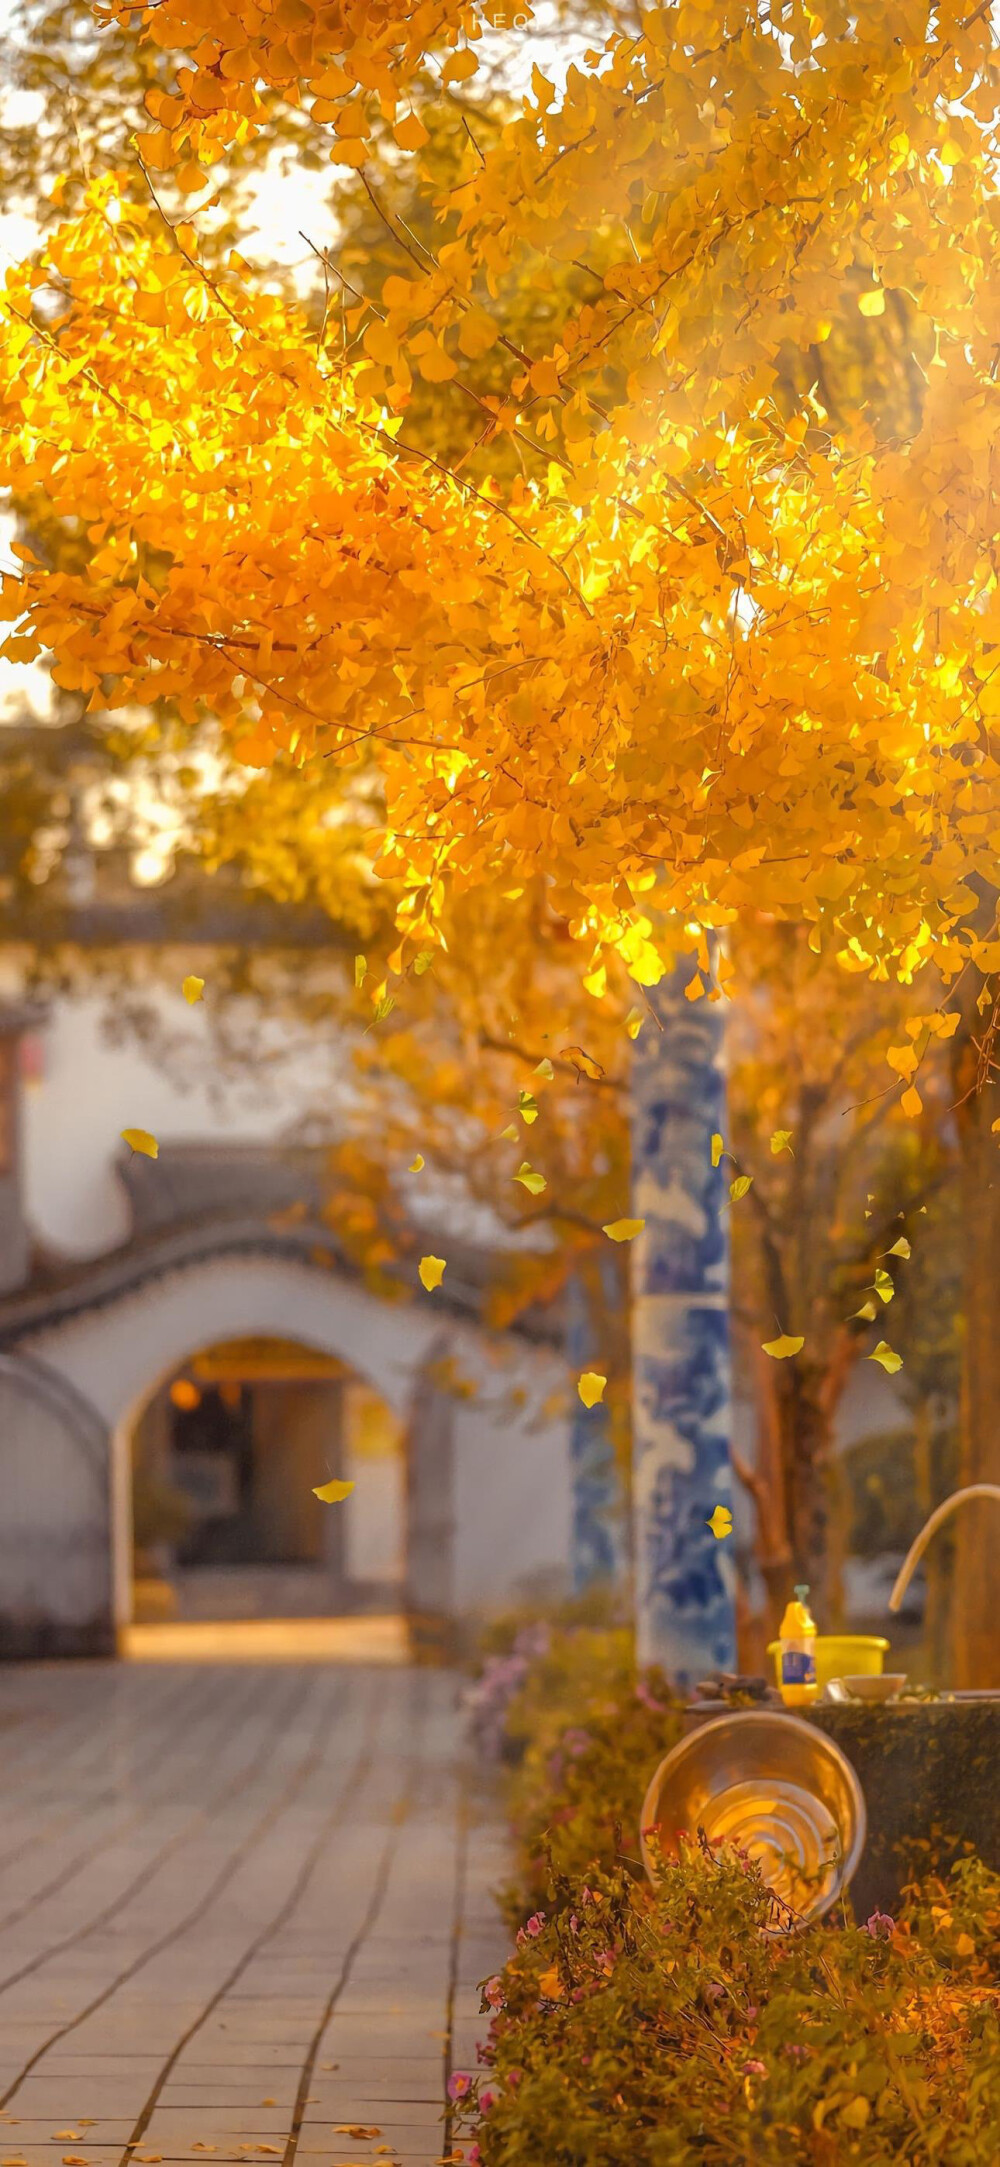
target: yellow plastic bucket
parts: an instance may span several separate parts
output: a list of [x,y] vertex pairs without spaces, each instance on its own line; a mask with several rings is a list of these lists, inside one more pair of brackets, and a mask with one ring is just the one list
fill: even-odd
[[[857,1635],[818,1635],[815,1643],[817,1691],[820,1695],[832,1678],[856,1675],[881,1675],[884,1667],[884,1656],[891,1643],[881,1636]],[[768,1644],[768,1654],[773,1658],[776,1682],[780,1687],[780,1640]]]

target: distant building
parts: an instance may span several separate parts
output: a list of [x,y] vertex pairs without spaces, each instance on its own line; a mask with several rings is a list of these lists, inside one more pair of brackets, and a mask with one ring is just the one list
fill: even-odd
[[[481,1294],[490,1259],[480,1245],[437,1230],[449,1271],[435,1295],[382,1301],[364,1286],[323,1219],[324,1147],[298,1140],[296,1117],[331,1093],[344,1053],[318,1030],[286,1054],[261,1016],[266,1062],[219,1078],[207,1058],[206,1011],[182,1001],[180,980],[193,969],[211,986],[213,953],[241,944],[310,950],[337,942],[328,921],[284,916],[226,882],[177,877],[157,888],[134,888],[112,857],[97,865],[82,849],[0,944],[0,1655],[107,1654],[130,1618],[405,1608],[429,1635],[566,1577],[571,1519],[565,1370],[554,1321],[538,1316],[498,1338],[483,1328]],[[101,974],[28,994],[40,950],[101,960]],[[139,987],[157,1027],[150,1037],[107,1031]],[[131,1155],[119,1132],[130,1125],[151,1131],[160,1142],[157,1160]],[[344,1505],[322,1506],[311,1493],[333,1475],[356,1483]]]

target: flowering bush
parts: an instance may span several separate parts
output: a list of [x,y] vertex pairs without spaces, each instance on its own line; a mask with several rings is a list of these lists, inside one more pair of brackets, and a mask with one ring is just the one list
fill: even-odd
[[549,1909],[528,1921],[510,1961],[483,2001],[492,2014],[484,2068],[464,2084],[457,2111],[475,2130],[482,2167],[689,2167],[689,2163],[862,2163],[937,2162],[953,2167],[995,2167],[1000,2126],[1000,1879],[972,1861],[955,1868],[949,1880],[917,1891],[897,1922],[878,1914],[864,1926],[826,1924],[780,1939],[767,1932],[770,1899],[754,1865],[732,1848],[715,1851],[690,1844],[654,1893],[622,1871],[596,1870],[586,1882],[553,1877]]
[[706,2167],[736,2161],[755,2167],[896,2167],[994,2167],[1000,2151],[1000,1880],[974,1859],[911,1890],[897,1920],[876,1912],[861,1926],[840,1918],[783,1938],[774,1936],[772,1902],[753,1862],[736,1848],[689,1842],[652,1892],[632,1856],[644,1781],[678,1733],[679,1715],[657,1679],[636,1675],[625,1636],[578,1631],[551,1634],[507,1707],[507,1733],[524,1753],[510,1787],[518,1881],[507,1902],[518,1929],[512,1959],[482,1994],[491,2023],[479,2070],[456,2073],[452,2095],[457,2130],[475,2140],[464,2154],[471,2167]]

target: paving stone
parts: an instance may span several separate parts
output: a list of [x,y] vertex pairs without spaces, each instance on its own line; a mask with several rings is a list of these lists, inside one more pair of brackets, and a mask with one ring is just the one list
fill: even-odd
[[[444,2150],[443,2096],[447,2068],[469,2065],[487,2022],[478,2015],[478,1983],[502,1962],[506,1941],[489,1894],[504,1879],[503,1830],[477,1803],[470,1817],[454,1681],[442,1672],[306,1662],[17,1666],[0,1672],[0,1738],[5,1748],[0,1864],[0,2159],[60,2167],[67,2153],[93,2167],[202,2162],[202,2167],[266,2167],[282,2157],[297,2105],[306,2109],[295,2150],[310,2164],[376,2160],[378,2143],[391,2145],[394,2167],[432,2167]],[[379,2139],[351,2139],[336,2122],[380,2128]]]

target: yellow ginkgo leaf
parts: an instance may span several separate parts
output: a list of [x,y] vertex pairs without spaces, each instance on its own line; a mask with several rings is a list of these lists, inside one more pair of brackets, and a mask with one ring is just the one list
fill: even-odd
[[361,989],[367,972],[367,958],[362,954],[357,954],[354,959],[354,980],[356,989]]
[[748,1193],[752,1185],[753,1177],[748,1175],[739,1175],[730,1184],[730,1197],[733,1202],[739,1201]]
[[716,1539],[721,1540],[732,1533],[733,1521],[731,1510],[727,1507],[720,1504],[715,1507],[711,1516],[706,1523]]
[[880,1364],[887,1373],[891,1375],[895,1374],[903,1365],[902,1357],[897,1353],[884,1341],[880,1341],[876,1347],[867,1358]]
[[523,1089],[519,1094],[518,1103],[518,1112],[526,1125],[531,1125],[537,1120],[539,1109],[534,1095]]
[[551,1061],[548,1057],[544,1057],[537,1065],[534,1073],[542,1077],[547,1080],[552,1080],[555,1072]]
[[884,313],[886,302],[885,291],[879,287],[865,291],[859,298],[858,303],[859,312],[868,319],[881,317]]
[[785,1150],[790,1155],[794,1156],[791,1140],[792,1131],[785,1129],[775,1129],[770,1138],[770,1148],[772,1155],[778,1155]]
[[579,1397],[584,1406],[589,1409],[602,1400],[607,1381],[604,1375],[591,1371],[585,1371],[579,1377],[577,1387]]
[[724,1140],[721,1134],[717,1132],[712,1134],[711,1143],[711,1166],[716,1169],[719,1165],[725,1149]]
[[423,1170],[425,1163],[423,1156],[418,1153],[410,1165],[408,1170],[413,1173]]
[[876,1292],[882,1301],[887,1304],[894,1298],[895,1288],[891,1275],[879,1265],[875,1271],[874,1283]]
[[140,1128],[128,1128],[120,1132],[123,1140],[129,1145],[133,1152],[155,1159],[158,1157],[158,1141],[152,1133]]
[[529,1162],[524,1161],[512,1178],[523,1186],[532,1195],[539,1195],[547,1187],[546,1178],[540,1172],[532,1168]]
[[605,1068],[581,1046],[571,1045],[561,1048],[561,1057],[569,1061],[579,1075],[593,1082],[601,1081],[605,1074]]
[[636,1039],[646,1019],[643,1010],[634,1006],[629,1012],[625,1020],[625,1026],[627,1034],[632,1041]]
[[909,1259],[911,1255],[911,1246],[906,1236],[902,1236],[884,1253],[889,1256],[898,1256],[903,1259]]
[[799,1353],[804,1345],[804,1336],[781,1334],[775,1340],[762,1344],[762,1350],[771,1357],[778,1360],[789,1358]]
[[517,1141],[519,1137],[519,1133],[515,1124],[512,1122],[505,1127],[500,1133],[503,1140]]
[[914,1085],[910,1085],[902,1094],[899,1102],[901,1110],[907,1118],[914,1119],[922,1112],[923,1103],[920,1094]]
[[608,1238],[618,1243],[631,1241],[645,1228],[645,1218],[623,1218],[604,1225],[602,1230]]
[[193,1005],[201,999],[204,990],[205,980],[196,974],[190,974],[182,981],[182,994],[189,1005]]
[[419,1261],[418,1272],[421,1282],[427,1291],[432,1291],[440,1285],[446,1268],[446,1260],[428,1254]]
[[335,1503],[340,1502],[347,1498],[355,1489],[355,1483],[351,1481],[332,1479],[323,1485],[314,1487],[313,1494],[321,1501],[327,1503]]
[[877,1305],[870,1297],[852,1316],[868,1322],[874,1321],[877,1314]]

